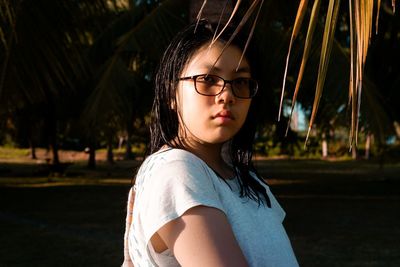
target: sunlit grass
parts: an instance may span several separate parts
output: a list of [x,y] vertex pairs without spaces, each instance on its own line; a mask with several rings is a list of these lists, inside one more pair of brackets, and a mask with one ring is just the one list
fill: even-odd
[[29,156],[30,152],[29,149],[23,148],[4,147],[0,147],[0,158],[5,159],[20,158]]

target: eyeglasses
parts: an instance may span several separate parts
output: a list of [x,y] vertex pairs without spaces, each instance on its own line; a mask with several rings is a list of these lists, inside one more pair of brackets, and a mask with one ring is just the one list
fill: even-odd
[[258,89],[258,82],[251,78],[237,78],[233,80],[226,80],[216,75],[204,74],[191,76],[179,78],[178,80],[193,80],[196,92],[202,95],[207,96],[216,96],[221,94],[227,84],[231,84],[232,92],[235,97],[245,99],[253,98],[256,94]]

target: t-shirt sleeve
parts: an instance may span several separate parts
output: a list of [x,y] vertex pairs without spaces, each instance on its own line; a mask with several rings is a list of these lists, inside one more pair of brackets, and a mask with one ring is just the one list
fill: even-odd
[[152,235],[167,223],[181,216],[189,209],[196,206],[202,205],[219,209],[225,213],[222,204],[211,177],[206,169],[197,161],[179,160],[175,160],[162,164],[149,175],[144,182],[141,194],[141,205],[140,218],[141,222],[144,227],[144,235],[147,243]]

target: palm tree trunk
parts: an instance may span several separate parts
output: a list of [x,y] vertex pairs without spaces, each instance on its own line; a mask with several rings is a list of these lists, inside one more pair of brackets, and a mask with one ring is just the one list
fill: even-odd
[[322,156],[323,158],[327,158],[328,156],[328,144],[327,140],[326,135],[324,132],[322,135]]
[[58,152],[58,146],[56,138],[56,136],[51,136],[50,139],[50,147],[52,152],[53,160],[53,165],[59,165],[60,163]]
[[107,149],[107,161],[108,163],[113,164],[114,162],[113,147],[112,142],[113,144],[112,140],[113,142],[113,137],[110,133],[108,140]]
[[89,153],[88,168],[93,169],[97,168],[96,167],[96,159],[95,148],[96,150],[95,142],[96,144],[95,140],[92,140],[89,145]]
[[369,133],[367,133],[365,147],[365,159],[367,159],[367,161],[370,157],[370,153],[371,139],[371,134]]
[[126,160],[133,159],[134,157],[134,155],[132,151],[132,147],[130,139],[131,135],[132,137],[133,131],[133,125],[132,123],[128,123],[127,128],[126,149],[124,159]]
[[130,141],[129,138],[126,141],[126,149],[124,159],[129,160],[127,159],[132,159],[134,156],[132,150],[132,146]]
[[47,119],[47,130],[49,139],[49,147],[52,153],[52,164],[55,165],[59,165],[60,163],[58,151],[57,130],[57,122],[54,113],[54,109],[53,109],[51,104],[50,103]]
[[28,139],[29,145],[31,153],[30,154],[31,159],[37,159],[35,146],[34,129],[33,122],[31,121],[29,121],[29,125],[30,123],[28,130],[29,128]]
[[35,145],[33,141],[31,139],[29,142],[30,146],[31,154],[30,153],[31,159],[37,159]]
[[357,158],[357,149],[354,145],[352,148],[352,159],[356,160]]

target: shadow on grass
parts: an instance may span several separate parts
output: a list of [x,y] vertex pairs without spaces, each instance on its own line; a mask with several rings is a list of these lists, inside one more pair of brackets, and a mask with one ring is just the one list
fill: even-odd
[[[398,163],[386,166],[381,174],[375,163],[357,162],[294,161],[278,161],[264,160],[256,162],[260,173],[267,178],[272,190],[287,213],[285,225],[301,266],[345,267],[350,266],[400,266],[400,229],[399,225],[400,217],[400,171]],[[10,177],[3,173],[0,178],[0,220],[1,224],[0,245],[0,266],[17,267],[28,266],[118,266],[122,263],[123,233],[126,200],[129,188],[129,182],[134,172],[134,168],[140,162],[132,161],[122,161],[112,165],[100,162],[97,170],[87,170],[84,162],[77,162],[67,167],[64,177],[50,179],[49,187],[35,188],[4,187],[1,181],[21,179],[21,184],[30,179],[34,181],[35,177],[17,175],[23,173],[29,174],[39,166],[33,164],[16,164],[0,165],[15,175]],[[127,183],[123,185],[115,186],[76,185],[77,181],[90,180],[117,180],[122,177]],[[75,181],[75,186],[55,186],[56,179],[71,179]]]

